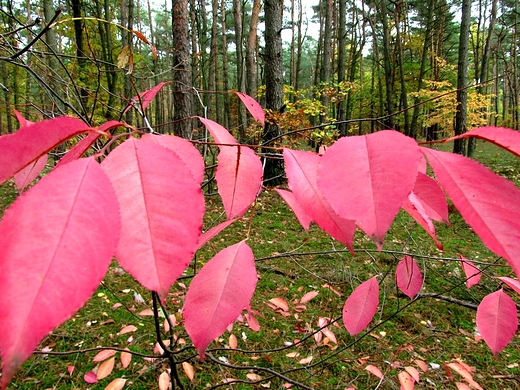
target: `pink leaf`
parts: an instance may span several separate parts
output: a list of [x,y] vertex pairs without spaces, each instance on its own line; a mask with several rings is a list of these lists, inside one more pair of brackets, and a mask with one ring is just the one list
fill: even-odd
[[8,179],[23,168],[66,140],[78,134],[94,130],[76,118],[66,117],[61,117],[55,119],[43,121],[21,127],[16,133],[0,136],[0,171],[0,184]]
[[490,348],[495,356],[504,349],[506,345],[510,342],[517,330],[518,319],[517,316],[516,304],[502,289],[488,295],[482,300],[477,309],[476,322],[479,332],[486,343]]
[[197,250],[201,248],[206,243],[216,236],[222,231],[226,228],[233,223],[237,221],[237,219],[231,219],[223,222],[215,226],[202,234],[199,238],[199,240],[197,246]]
[[403,390],[413,390],[414,388],[414,380],[407,371],[402,371],[398,373],[398,378]]
[[123,112],[123,114],[133,107],[139,108],[139,111],[143,112],[155,97],[160,90],[167,82],[161,82],[151,89],[143,92],[133,98],[131,103],[127,106]]
[[127,348],[126,347],[124,352],[121,352],[120,361],[121,359],[121,364],[123,368],[127,368],[131,362],[132,358],[132,354],[131,354],[129,349]]
[[107,385],[104,390],[121,390],[125,386],[127,379],[121,378],[116,378]]
[[379,368],[373,365],[368,365],[365,367],[365,371],[366,370],[374,375],[380,379],[384,378],[383,377],[383,374]]
[[501,281],[505,283],[511,288],[519,294],[520,294],[520,282],[517,280],[507,277],[498,277]]
[[381,131],[369,135],[348,137],[344,137],[339,140],[326,151],[322,158],[318,172],[318,184],[325,197],[336,212],[345,219],[353,220],[374,242],[381,250],[384,237],[392,222],[415,185],[421,156],[418,146],[414,140],[395,131]]
[[300,223],[305,230],[308,230],[310,226],[311,220],[307,214],[305,210],[298,202],[296,198],[292,192],[280,189],[275,189],[278,193],[289,206],[292,210]]
[[423,173],[419,172],[417,178],[413,191],[420,201],[429,217],[433,220],[449,224],[448,213],[448,207],[444,193],[437,182]]
[[284,155],[285,167],[290,187],[297,201],[305,211],[305,213],[333,238],[339,241],[353,251],[353,242],[355,229],[355,225],[353,221],[340,217],[332,208],[318,187],[317,178],[318,164],[322,158],[315,153],[288,149],[284,149]]
[[233,323],[243,309],[247,307],[256,287],[257,277],[253,254],[247,243],[243,241],[221,251],[205,265],[193,279],[187,292],[183,311],[185,322],[185,327],[197,350],[202,361],[207,345],[214,339],[223,334],[229,324]]
[[143,134],[141,138],[143,141],[154,142],[173,151],[184,163],[198,183],[202,183],[204,176],[204,170],[205,168],[203,159],[199,151],[187,140],[180,137],[168,135],[159,135]]
[[161,297],[165,297],[170,287],[186,268],[194,255],[201,230],[204,207],[204,199],[198,182],[194,178],[190,170],[177,154],[168,149],[150,142],[130,138],[115,149],[103,162],[102,166],[112,182],[121,207],[122,230],[119,245],[116,251],[116,256],[122,267],[138,280],[147,289],[158,292]]
[[21,126],[22,127],[28,126],[34,123],[34,122],[29,121],[23,117],[23,115],[15,109],[13,110],[17,119]]
[[284,311],[288,311],[289,309],[288,303],[282,298],[273,298],[268,301],[278,308],[283,310]]
[[413,191],[409,195],[407,200],[403,203],[403,208],[409,215],[413,217],[416,221],[432,238],[437,245],[438,249],[443,250],[443,246],[438,240],[435,233],[435,228],[431,219],[426,210],[425,206],[422,202]]
[[355,289],[346,301],[343,310],[343,322],[348,332],[354,337],[367,327],[376,313],[379,302],[379,285],[376,277],[373,277],[360,285]]
[[471,130],[461,135],[447,139],[446,141],[451,141],[457,139],[474,137],[485,140],[499,146],[520,157],[520,133],[516,130],[505,128],[487,126]]
[[218,191],[222,199],[228,220],[229,219],[243,216],[249,207],[255,200],[260,188],[262,180],[263,170],[260,160],[253,150],[248,147],[239,145],[237,142],[227,130],[218,124],[210,120],[203,118],[199,118],[211,134],[217,143],[235,145],[237,146],[229,146],[219,145],[218,165],[215,177],[218,185]]
[[92,132],[82,139],[67,152],[64,157],[61,158],[56,165],[57,167],[61,165],[77,159],[81,157],[94,143],[101,135],[101,134],[110,130],[116,127],[129,127],[129,125],[120,122],[114,121],[108,121],[102,125],[97,128],[97,132]]
[[99,367],[96,374],[98,380],[101,380],[107,377],[112,373],[115,363],[115,357],[111,357],[111,358],[103,362]]
[[96,354],[97,355],[93,358],[93,362],[100,362],[105,360],[111,357],[116,354],[116,351],[114,350],[103,350]]
[[447,364],[447,366],[455,371],[460,375],[475,389],[479,390],[483,390],[483,388],[476,382],[474,380],[471,373],[465,366],[466,365],[456,362],[452,362]]
[[465,383],[459,382],[457,382],[455,383],[458,390],[471,390],[471,388],[467,385]]
[[96,375],[97,374],[92,371],[88,371],[84,376],[84,380],[85,382],[90,384],[97,383],[98,380]]
[[419,382],[420,380],[420,374],[418,370],[415,367],[407,366],[406,365],[405,370],[414,380],[414,381]]
[[421,272],[419,268],[413,258],[407,255],[405,255],[398,264],[396,268],[396,280],[398,288],[406,295],[412,299],[419,293],[422,286],[423,280]]
[[162,372],[159,377],[158,381],[159,385],[159,390],[168,390],[170,385],[170,377],[168,373],[166,372]]
[[497,175],[482,165],[464,156],[422,148],[438,180],[465,220],[473,229],[489,249],[506,259],[515,272],[520,275],[520,226],[520,190],[511,182]]
[[466,277],[466,287],[469,289],[474,285],[478,284],[481,278],[481,272],[472,262],[461,255],[459,255],[460,260],[461,259],[460,263]]
[[46,164],[49,156],[45,154],[16,173],[14,177],[15,184],[20,194],[34,179],[36,179],[40,173],[44,168]]
[[242,102],[244,104],[255,120],[259,121],[263,125],[265,125],[265,113],[263,109],[257,101],[250,96],[240,92],[235,92]]
[[319,293],[316,291],[312,291],[307,293],[300,299],[299,303],[301,304],[304,304],[310,301],[316,297]]
[[89,298],[103,278],[111,260],[119,235],[119,208],[114,192],[106,175],[94,159],[83,159],[58,168],[43,178],[39,183],[17,199],[6,212],[0,225],[0,297],[0,348],[2,352],[3,372],[1,387],[5,387],[21,364],[27,359],[39,342],[48,332],[72,316]]
[[203,123],[206,128],[211,134],[217,144],[236,145],[240,144],[236,140],[230,133],[229,131],[219,124],[209,119],[204,118],[199,116],[199,120]]

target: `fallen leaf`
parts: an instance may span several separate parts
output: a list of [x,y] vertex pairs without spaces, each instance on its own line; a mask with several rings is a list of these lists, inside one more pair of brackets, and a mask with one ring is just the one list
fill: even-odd
[[142,310],[139,314],[141,316],[154,316],[154,313],[152,309],[149,308],[147,309]]
[[373,365],[368,365],[364,368],[372,374],[381,379],[383,378],[383,374],[379,368]]
[[118,334],[118,335],[122,335],[133,332],[138,329],[137,328],[137,327],[133,325],[128,325],[124,327],[123,327],[119,333]]
[[318,292],[316,291],[312,291],[307,293],[300,299],[300,304],[304,304],[315,298],[318,294]]
[[305,358],[300,360],[298,363],[302,365],[306,365],[310,363],[313,359],[313,356],[311,355]]
[[245,376],[251,381],[258,381],[262,379],[260,375],[253,373],[249,373]]
[[420,360],[414,360],[414,361],[417,365],[423,372],[427,372],[428,370],[428,366],[424,361]]
[[409,366],[407,366],[406,365],[405,370],[416,382],[419,382],[420,380],[420,375],[417,369],[413,367]]
[[403,390],[413,390],[414,388],[414,380],[406,371],[402,371],[398,374],[398,378]]
[[86,383],[93,384],[97,382],[98,380],[96,375],[97,374],[92,371],[88,371],[84,376],[84,380]]
[[268,301],[278,308],[282,309],[284,311],[288,311],[289,309],[288,303],[283,299],[281,298],[273,298]]
[[238,342],[236,336],[233,334],[232,333],[229,337],[228,341],[230,349],[237,349],[238,345]]
[[190,381],[193,381],[194,377],[194,370],[193,366],[189,363],[187,362],[183,362],[182,365],[183,370],[186,375]]
[[170,381],[170,377],[168,373],[166,372],[162,372],[159,377],[158,381],[159,385],[159,390],[167,390],[169,389]]
[[120,360],[123,368],[127,368],[129,365],[132,359],[132,354],[130,353],[128,348],[124,348],[126,349],[124,350],[129,352],[121,352]]
[[127,380],[122,378],[118,378],[116,379],[115,379],[111,382],[105,387],[105,390],[122,390],[125,385]]
[[93,357],[93,362],[101,362],[113,356],[116,352],[117,351],[109,349],[107,350],[103,350],[96,354],[94,358]]
[[113,357],[103,362],[99,367],[96,375],[98,380],[104,379],[105,378],[111,374],[113,370],[115,362],[115,358]]
[[67,372],[70,374],[68,375],[72,375],[73,372],[75,367],[70,365],[67,367]]

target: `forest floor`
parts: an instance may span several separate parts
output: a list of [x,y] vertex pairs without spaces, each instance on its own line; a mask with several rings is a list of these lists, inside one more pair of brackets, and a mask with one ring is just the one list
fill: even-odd
[[[181,327],[174,328],[179,359],[191,364],[177,367],[186,389],[223,388],[237,389],[290,388],[286,379],[270,376],[268,369],[317,389],[400,389],[398,374],[413,366],[421,374],[416,389],[457,389],[457,382],[468,383],[453,367],[462,362],[472,367],[472,379],[484,389],[520,389],[520,335],[516,335],[510,345],[495,358],[489,349],[476,333],[474,308],[484,296],[500,288],[501,284],[491,276],[512,276],[511,271],[497,256],[487,250],[455,210],[450,213],[451,226],[436,225],[439,240],[445,247],[439,251],[429,236],[407,215],[400,213],[386,237],[382,253],[360,232],[356,233],[355,256],[313,224],[308,232],[303,230],[290,210],[273,189],[265,189],[253,209],[253,219],[246,218],[227,229],[197,252],[196,266],[200,267],[224,247],[244,239],[250,227],[248,243],[255,255],[260,280],[250,306],[262,314],[259,332],[254,332],[244,323],[238,322],[220,338],[209,345],[210,355],[201,363]],[[158,389],[158,377],[169,368],[166,361],[152,358],[156,342],[154,322],[151,313],[151,294],[142,288],[114,262],[102,284],[85,306],[71,319],[48,335],[11,383],[9,389],[105,389],[114,378],[127,378],[125,389]],[[354,338],[347,333],[341,321],[342,309],[345,300],[357,285],[377,274],[381,287],[379,310],[367,331]],[[397,290],[394,278],[396,264],[405,253],[413,255],[425,278],[421,298],[412,301]],[[475,158],[518,184],[520,180],[520,160],[487,143],[478,142]],[[167,309],[180,323],[182,303],[193,269],[194,264],[172,288],[166,302]],[[483,270],[482,282],[468,290],[458,259],[458,253],[476,262]],[[100,347],[117,349],[112,370],[93,360],[100,351]],[[0,187],[0,214],[15,197],[13,185],[9,182]],[[221,206],[217,196],[207,198],[208,226],[221,214]],[[108,376],[94,384],[85,382],[85,374],[99,369],[109,372]],[[329,328],[332,333],[320,334],[321,339],[311,334],[319,328],[320,317],[335,321]],[[120,348],[150,356],[133,356],[127,367],[123,369]],[[372,366],[379,368],[384,375],[383,381],[370,372]],[[311,292],[318,293],[311,301],[300,303],[302,297]],[[243,383],[223,384],[226,378],[238,379]],[[195,370],[191,382],[186,375],[190,366]],[[215,364],[211,358],[224,362],[235,368]],[[506,288],[506,292],[518,302],[518,298]],[[482,263],[494,263],[487,268]]]

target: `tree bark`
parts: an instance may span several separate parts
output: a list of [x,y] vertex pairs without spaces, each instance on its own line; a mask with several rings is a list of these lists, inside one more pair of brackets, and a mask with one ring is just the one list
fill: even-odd
[[380,10],[379,10],[381,18],[383,31],[383,64],[385,77],[386,95],[386,109],[388,117],[385,122],[386,126],[391,129],[395,129],[393,94],[393,72],[391,63],[392,63],[390,56],[390,35],[387,15],[388,9],[385,0],[381,0],[380,5]]
[[[455,119],[455,135],[460,135],[466,132],[467,108],[467,94],[468,64],[469,34],[471,11],[471,0],[463,0],[462,5],[462,13],[459,39],[458,62],[457,69],[458,73],[457,80],[457,107]],[[465,143],[463,139],[458,139],[454,141],[453,153],[465,154]]]
[[172,7],[173,49],[174,47],[173,60],[173,78],[174,92],[173,96],[174,110],[174,134],[183,138],[190,139],[192,130],[191,121],[189,118],[191,115],[192,105],[190,61],[189,29],[188,16],[188,0],[172,0]]
[[[282,36],[281,38],[282,24],[283,0],[265,0],[265,69],[266,91],[266,109],[272,112],[281,111],[283,103],[283,70],[282,47]],[[283,160],[270,158],[265,160],[264,180],[267,184],[274,185],[279,183],[283,174]],[[263,145],[268,146],[272,144],[272,139],[281,135],[281,129],[274,121],[268,120],[265,125],[263,136]],[[267,155],[272,154],[271,149],[263,149],[263,153]]]
[[250,28],[247,45],[246,56],[246,93],[251,96],[254,97],[257,91],[257,63],[256,59],[258,43],[257,40],[257,33],[261,4],[260,0],[254,0],[251,17]]

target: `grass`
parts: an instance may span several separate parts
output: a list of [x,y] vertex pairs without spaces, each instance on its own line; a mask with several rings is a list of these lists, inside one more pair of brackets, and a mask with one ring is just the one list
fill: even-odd
[[[486,295],[500,287],[493,275],[511,275],[510,269],[492,253],[486,249],[456,211],[450,214],[451,226],[437,225],[439,240],[444,244],[444,251],[439,251],[429,236],[404,213],[399,214],[386,238],[384,251],[379,253],[371,242],[360,233],[356,234],[355,257],[315,226],[305,233],[289,209],[272,189],[267,189],[259,197],[252,220],[245,219],[224,231],[198,252],[196,262],[198,268],[223,248],[245,238],[251,222],[249,241],[257,260],[259,280],[251,306],[262,314],[260,332],[254,332],[243,323],[236,322],[231,330],[209,345],[210,355],[242,369],[238,370],[212,363],[209,355],[202,364],[191,347],[176,356],[191,363],[196,377],[190,382],[179,365],[180,375],[187,388],[199,389],[215,387],[226,378],[235,378],[247,382],[223,386],[234,389],[280,389],[287,381],[276,378],[253,385],[252,380],[269,376],[262,368],[285,372],[288,377],[318,389],[344,389],[352,386],[358,389],[399,389],[398,374],[408,366],[417,367],[417,359],[431,364],[431,369],[421,375],[421,382],[415,387],[453,389],[464,379],[445,364],[458,359],[475,368],[473,377],[484,389],[515,389],[519,387],[520,373],[518,363],[520,356],[519,339],[516,335],[513,341],[496,359],[484,343],[475,341],[475,310],[437,298],[418,299],[412,302],[396,289],[393,273],[404,252],[413,253],[426,278],[423,293],[436,293],[475,305]],[[103,347],[120,349],[127,348],[151,357],[156,343],[153,318],[139,313],[151,307],[151,296],[114,262],[95,294],[79,312],[45,338],[38,349],[54,353]],[[115,378],[126,377],[128,389],[156,389],[159,375],[168,368],[167,362],[134,355],[128,368],[123,368],[117,351],[115,368],[109,376],[95,384],[86,384],[83,376],[100,365],[92,360],[99,350],[63,355],[35,354],[24,365],[10,385],[11,389],[103,389]],[[318,330],[318,318],[340,319],[345,299],[358,284],[377,274],[381,283],[380,308],[368,330],[355,339],[348,334],[340,321],[330,326],[339,343],[316,341],[311,332]],[[520,161],[490,144],[478,142],[476,157],[504,176],[518,183],[520,176]],[[492,264],[479,284],[467,291],[457,258],[458,252],[475,261]],[[173,286],[166,302],[167,310],[180,321],[183,298],[191,278],[185,277]],[[16,198],[13,184],[7,183],[0,187],[0,212]],[[221,213],[221,206],[216,196],[207,199],[207,227]],[[178,350],[190,345],[181,325],[175,328]],[[275,310],[267,305],[272,298],[281,298],[288,302],[289,311]],[[366,370],[367,365],[378,366],[385,375],[383,382]],[[311,290],[319,294],[300,308],[299,299]],[[238,339],[238,350],[229,349],[231,333]],[[134,325],[136,330],[126,334],[119,333],[127,325]],[[304,364],[302,360],[312,356],[312,362]],[[298,346],[290,345],[298,340],[305,340]],[[67,370],[69,365],[75,367],[71,374]],[[139,294],[145,301],[136,300]]]

